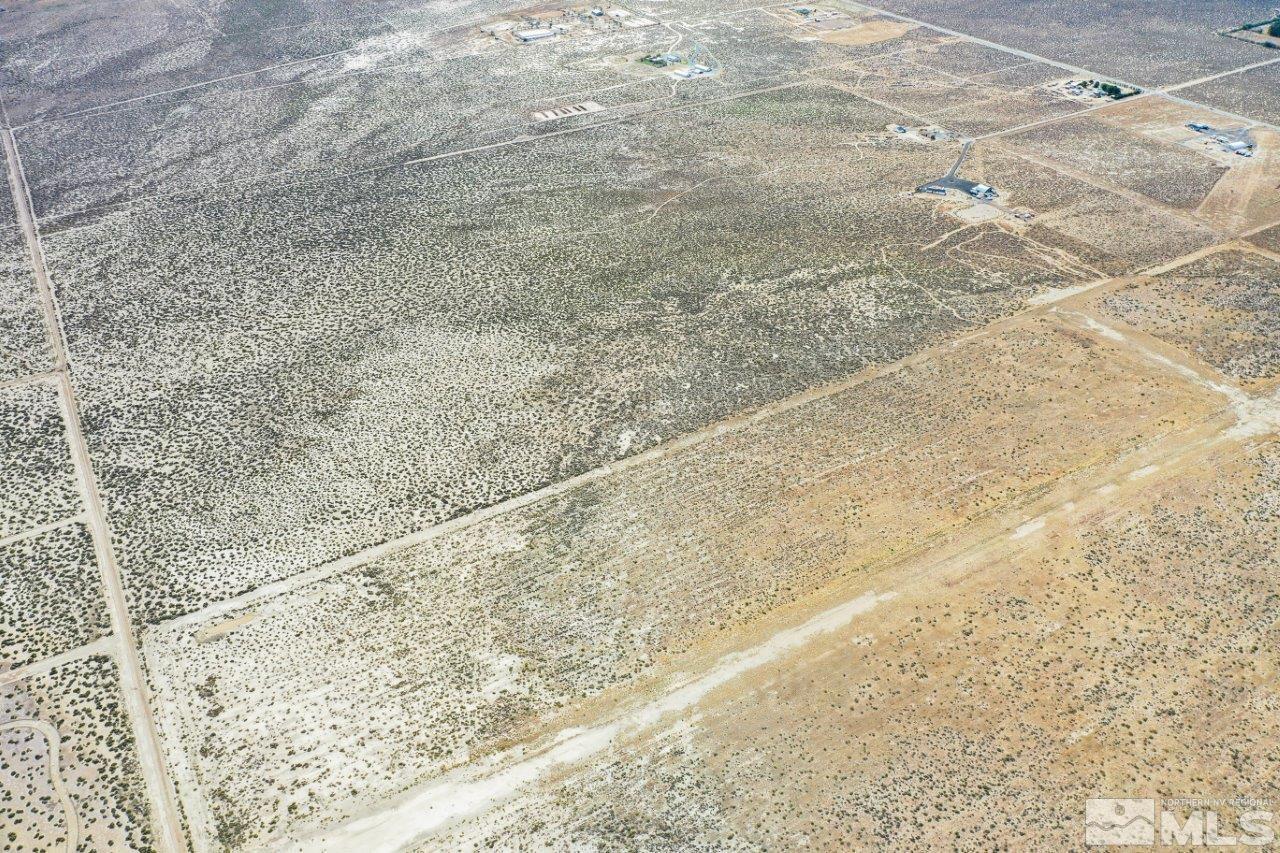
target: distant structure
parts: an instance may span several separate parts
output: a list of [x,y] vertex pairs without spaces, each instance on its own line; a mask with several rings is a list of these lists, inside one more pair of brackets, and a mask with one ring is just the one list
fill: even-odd
[[1134,86],[1122,85],[1106,81],[1090,79],[1079,80],[1071,79],[1064,83],[1052,84],[1050,88],[1056,88],[1073,97],[1085,97],[1097,99],[1108,98],[1112,100],[1121,100],[1141,93],[1141,89]]
[[639,60],[644,63],[659,68],[665,68],[669,66],[684,63],[687,67],[675,69],[669,72],[672,77],[686,80],[710,74],[714,71],[711,66],[699,61],[702,51],[701,46],[695,45],[688,57],[683,59],[677,54],[670,52],[649,54]]
[[985,202],[993,200],[999,196],[998,190],[989,185],[950,176],[917,187],[917,192],[933,195],[945,195],[948,190],[955,190],[965,194],[979,201]]
[[956,177],[972,145],[973,140],[966,140],[956,161],[943,177],[916,188],[918,192],[936,195],[945,195],[948,190],[955,190],[968,195],[980,201],[990,201],[997,197],[998,193],[992,186]]
[[1244,157],[1250,157],[1254,156],[1256,145],[1247,128],[1227,129],[1220,129],[1202,122],[1189,122],[1186,127],[1201,135],[1210,137],[1212,143],[1216,144],[1222,152]]
[[672,73],[674,76],[681,79],[690,79],[711,73],[712,69],[708,66],[700,64],[694,64],[687,68],[678,70]]
[[513,34],[514,38],[523,43],[529,43],[544,40],[558,35],[560,31],[556,28],[552,27],[539,27],[514,31]]
[[534,112],[531,117],[536,122],[544,122],[572,116],[602,111],[606,109],[598,103],[593,101],[587,101],[575,104],[560,106],[549,109]]
[[642,58],[641,61],[647,64],[657,67],[665,67],[669,65],[678,63],[681,59],[677,54],[669,53],[656,53],[648,55]]

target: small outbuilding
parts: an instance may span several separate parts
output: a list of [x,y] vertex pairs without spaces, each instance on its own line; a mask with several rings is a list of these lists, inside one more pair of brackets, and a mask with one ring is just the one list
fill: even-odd
[[554,36],[558,34],[558,30],[551,28],[533,28],[513,32],[513,36],[520,41],[524,43],[528,43],[543,40]]

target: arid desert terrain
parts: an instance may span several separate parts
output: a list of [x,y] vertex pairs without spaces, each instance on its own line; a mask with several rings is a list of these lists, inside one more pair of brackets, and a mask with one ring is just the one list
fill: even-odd
[[458,0],[5,0],[0,16],[0,103],[7,184],[0,193],[0,841],[4,851],[777,850],[1074,850],[1096,845],[1267,846],[1280,830],[1280,58],[1280,12],[1257,2],[906,0],[741,6],[721,0],[647,0],[561,6]]

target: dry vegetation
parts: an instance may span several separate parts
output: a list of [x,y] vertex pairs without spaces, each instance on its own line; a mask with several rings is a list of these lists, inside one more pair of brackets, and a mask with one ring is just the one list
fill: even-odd
[[1270,65],[1230,75],[1184,90],[1180,94],[1188,99],[1271,123],[1280,123],[1280,66]]
[[57,522],[74,514],[80,507],[56,393],[46,383],[0,390],[0,539],[19,534],[28,529]]
[[892,572],[876,578],[874,589],[896,588],[900,595],[701,707],[695,724],[675,722],[629,740],[585,767],[565,769],[498,810],[432,842],[428,849],[480,849],[496,846],[717,849],[894,847],[986,850],[1011,844],[1042,849],[1074,849],[1081,835],[1080,802],[1102,790],[1171,796],[1202,790],[1273,799],[1277,794],[1276,723],[1276,590],[1272,568],[1280,557],[1280,454],[1271,442],[1255,447],[1222,449],[1150,487],[1118,490],[1105,502],[1082,506],[1010,553],[949,565],[900,586]]
[[0,670],[8,670],[68,651],[111,633],[90,537],[82,525],[72,525],[0,546],[0,577],[5,578],[0,593]]
[[1274,253],[1280,253],[1280,225],[1262,231],[1251,238],[1251,241],[1258,246]]
[[190,814],[208,814],[207,838],[226,833],[225,826],[258,826],[267,835],[357,812],[361,804],[549,728],[564,708],[670,669],[705,636],[734,631],[831,583],[848,584],[938,540],[963,534],[1034,500],[1063,476],[1101,467],[1167,435],[1194,427],[1223,404],[1198,386],[1165,382],[1162,372],[1055,319],[1035,319],[945,349],[668,457],[342,574],[300,587],[286,595],[152,631],[148,650],[181,740],[174,743],[194,765],[182,786]]
[[[18,229],[9,225],[13,218],[11,209],[7,214],[0,203],[0,258],[0,381],[12,379],[45,369],[49,363],[48,345],[34,288],[34,283],[25,244]],[[11,202],[6,194],[4,202]]]
[[1280,261],[1255,253],[1228,250],[1212,254],[1156,278],[1139,280],[1100,297],[1097,307],[1107,315],[1187,351],[1258,394],[1274,390],[1280,377]]
[[[1272,65],[1111,103],[1065,96],[1059,83],[1078,73],[1168,87],[1261,61],[1258,47],[1213,33],[1248,17],[1242,0],[1159,14],[1155,2],[1042,4],[1031,15],[1007,0],[893,0],[888,8],[1011,46],[1005,49],[859,6],[745,8],[729,0],[680,0],[591,8],[377,0],[103,0],[94,4],[7,0],[0,12],[0,84],[12,191],[0,192],[0,845],[6,850],[165,850],[184,834],[195,851],[298,849],[1059,849],[1078,843],[1082,800],[1093,795],[1277,796],[1276,575],[1280,544],[1280,152]],[[1187,123],[1249,131],[1254,157],[1233,156]],[[953,174],[997,189],[992,199],[918,189]],[[528,45],[499,29],[554,20],[570,30]],[[685,79],[640,59],[663,51],[708,71]],[[39,239],[28,243],[17,219],[29,192]]]
[[[884,129],[897,115],[830,86],[808,83],[701,107],[695,126],[681,113],[532,145],[328,181],[209,196],[194,202],[145,204],[45,237],[83,387],[80,397],[95,454],[141,618],[164,619],[430,524],[591,469],[742,409],[903,356],[1014,308],[1025,294],[1092,275],[1044,240],[1027,243],[991,228],[951,238],[956,223],[910,192],[923,178],[944,172],[958,147],[902,141]],[[136,458],[164,458],[165,466],[137,467]]]
[[1022,133],[1010,140],[1011,145],[1029,154],[1051,160],[1089,179],[1100,180],[1141,194],[1171,208],[1187,210],[1196,208],[1227,170],[1208,158],[1186,149],[1158,142],[1093,114],[1039,127]]
[[1269,57],[1266,49],[1222,37],[1217,32],[1257,18],[1261,7],[1251,0],[1229,0],[1179,7],[1174,14],[1163,0],[1133,0],[1122,5],[1104,0],[1085,0],[1069,4],[1036,6],[1031,14],[1020,0],[981,0],[960,5],[949,0],[887,0],[882,8],[1008,46],[1144,86],[1165,86],[1233,69]]
[[45,851],[72,848],[89,851],[153,849],[146,799],[112,659],[101,655],[83,658],[13,682],[0,682],[0,820],[7,849],[17,851]]

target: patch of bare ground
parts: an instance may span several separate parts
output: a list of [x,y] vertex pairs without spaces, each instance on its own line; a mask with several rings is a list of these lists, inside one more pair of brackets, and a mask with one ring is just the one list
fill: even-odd
[[6,829],[6,843],[20,850],[154,850],[145,790],[131,732],[123,706],[115,663],[110,656],[92,655],[68,661],[12,682],[0,683],[0,825]]
[[1093,303],[1101,314],[1159,338],[1195,356],[1254,393],[1268,393],[1280,383],[1280,261],[1258,253],[1229,250],[1217,252],[1156,277],[1138,279],[1121,288],[1098,296]]
[[[1209,109],[1156,97],[1146,97],[1121,102],[1094,114],[1097,120],[1120,131],[1174,150],[1170,166],[1189,163],[1187,153],[1195,154],[1200,164],[1193,172],[1208,166],[1216,167],[1220,175],[1192,210],[1196,216],[1225,234],[1239,234],[1280,218],[1280,199],[1275,191],[1280,184],[1280,135],[1266,126],[1255,126],[1225,117]],[[1226,151],[1218,138],[1220,130],[1233,134],[1247,129],[1247,139],[1254,145],[1249,157]],[[1155,188],[1151,178],[1140,180],[1135,178],[1134,187],[1140,189],[1140,184],[1154,187],[1147,193],[1160,200],[1163,191]],[[1191,124],[1202,124],[1214,130],[1206,133],[1197,132]],[[1186,178],[1173,178],[1175,182],[1185,183]]]
[[1183,147],[1165,143],[1158,138],[1134,130],[1130,122],[1103,116],[1114,115],[1123,105],[1107,111],[1092,113],[1033,128],[1006,139],[1007,143],[1020,151],[1056,164],[1065,171],[1142,195],[1161,205],[1180,210],[1193,210],[1202,202],[1227,169],[1207,157]]
[[282,835],[304,838],[463,765],[482,766],[563,727],[586,725],[615,705],[657,690],[675,672],[701,672],[711,651],[747,641],[780,612],[801,613],[809,595],[866,583],[916,554],[1015,526],[1051,495],[1073,495],[1130,468],[1175,437],[1200,433],[1228,404],[1218,393],[1153,364],[1140,354],[1052,314],[1024,318],[945,346],[765,419],[753,420],[671,456],[441,537],[397,555],[204,619],[187,619],[149,631],[144,648],[158,684],[171,755],[182,756],[178,782],[198,839],[217,838],[227,826],[261,827],[245,843]]
[[[1084,499],[1036,532],[936,569],[889,601],[702,704],[696,717],[639,735],[584,766],[565,767],[511,802],[431,840],[430,845],[474,850],[488,844],[709,849],[903,847],[983,850],[1008,846],[1061,850],[1079,845],[1085,798],[1112,795],[1276,798],[1277,690],[1279,597],[1272,567],[1280,557],[1280,450],[1268,441],[1260,445],[1229,445],[1140,486],[1121,480],[1101,499]],[[1224,834],[1249,806],[1219,806]]]

